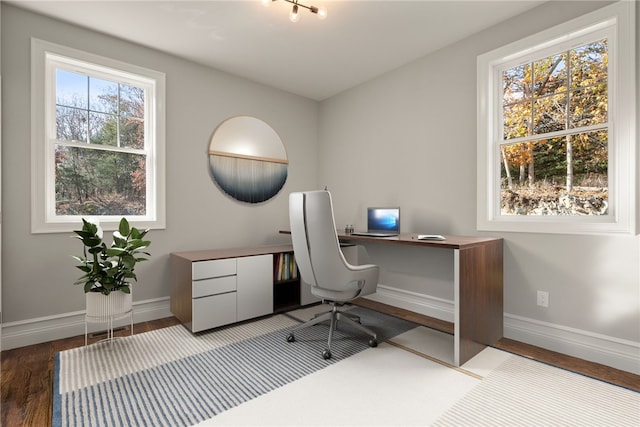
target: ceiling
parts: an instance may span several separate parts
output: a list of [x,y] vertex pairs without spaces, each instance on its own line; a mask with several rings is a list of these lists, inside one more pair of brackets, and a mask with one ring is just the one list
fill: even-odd
[[315,100],[325,99],[541,4],[544,0],[490,1],[478,0],[418,1],[381,0],[359,1],[299,0],[301,4],[327,7],[328,15],[325,21],[301,8],[301,20],[294,24],[287,19],[292,6],[283,0],[277,0],[265,8],[260,0],[208,1],[19,1],[10,2],[20,7],[153,48],[261,83]]

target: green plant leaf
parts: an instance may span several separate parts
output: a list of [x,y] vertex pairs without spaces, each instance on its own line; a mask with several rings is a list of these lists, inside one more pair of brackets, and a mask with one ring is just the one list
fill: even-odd
[[136,260],[132,255],[128,254],[123,254],[121,260],[125,267],[131,270],[133,269],[136,263]]
[[83,231],[89,232],[90,233],[94,235],[96,234],[98,229],[96,224],[88,222],[88,221],[83,218],[82,220],[83,222]]
[[93,233],[83,230],[76,230],[73,232],[77,234],[77,236],[73,236],[73,237],[81,239],[87,239],[93,237],[95,237],[95,233]]
[[123,237],[129,236],[130,231],[130,227],[128,221],[123,217],[120,222],[119,225],[119,230],[118,230]]
[[105,252],[107,255],[111,257],[116,256],[114,257],[120,256],[128,251],[125,250],[125,249],[117,247],[110,247],[112,248],[108,248]]
[[122,248],[126,247],[127,243],[127,242],[126,238],[120,237],[114,232],[113,236],[114,238],[113,246],[117,247]]
[[150,242],[149,241],[145,241],[139,240],[135,239],[137,240],[132,240],[129,245],[130,250],[133,250],[145,248],[149,246]]
[[97,254],[103,251],[103,247],[101,246],[93,246],[95,247],[91,247],[88,252],[91,254]]

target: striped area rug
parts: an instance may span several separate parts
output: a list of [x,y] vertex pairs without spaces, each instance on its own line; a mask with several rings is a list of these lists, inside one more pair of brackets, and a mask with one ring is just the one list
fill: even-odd
[[571,372],[518,356],[513,355],[491,373],[478,385],[433,424],[434,427],[457,426],[517,426],[521,427],[562,426],[587,426],[636,427],[640,426],[640,393],[606,383]]
[[[286,343],[286,336],[290,328],[298,324],[298,319],[285,315],[277,315],[255,321],[194,335],[181,326],[176,326],[58,353],[55,358],[53,426],[186,426],[196,424],[226,410],[326,367],[368,348],[368,338],[357,331],[350,330],[346,324],[336,331],[332,348],[333,359],[325,360],[320,355],[326,345],[327,327],[320,325],[296,334],[296,343]],[[361,317],[362,322],[377,332],[379,343],[417,326],[412,323],[356,306],[350,312]]]

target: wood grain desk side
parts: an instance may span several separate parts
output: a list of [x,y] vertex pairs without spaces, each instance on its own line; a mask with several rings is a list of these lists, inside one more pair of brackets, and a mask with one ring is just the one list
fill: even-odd
[[458,250],[459,273],[458,314],[459,342],[458,365],[463,364],[485,348],[496,344],[503,336],[503,239],[495,239],[479,245],[464,247]]

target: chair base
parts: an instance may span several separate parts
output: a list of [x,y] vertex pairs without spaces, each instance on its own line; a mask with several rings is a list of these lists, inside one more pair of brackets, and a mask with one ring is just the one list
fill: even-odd
[[360,323],[359,317],[350,315],[339,311],[338,308],[339,303],[335,302],[329,302],[332,306],[331,311],[319,314],[310,320],[292,329],[287,338],[287,342],[294,342],[295,340],[294,332],[310,327],[328,320],[330,321],[327,348],[323,351],[322,355],[324,359],[328,359],[332,357],[331,348],[334,330],[336,330],[338,325],[338,321],[342,321],[351,325],[369,335],[371,338],[368,343],[370,347],[377,347],[377,334],[373,331]]

